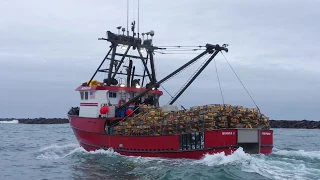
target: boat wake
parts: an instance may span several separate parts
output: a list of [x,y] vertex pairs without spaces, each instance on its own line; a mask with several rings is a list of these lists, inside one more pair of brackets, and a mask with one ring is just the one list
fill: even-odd
[[273,153],[273,154],[283,156],[287,156],[299,158],[306,158],[314,160],[320,160],[320,151],[313,151],[297,150],[280,150],[276,149]]
[[54,144],[40,149],[40,155],[37,156],[37,159],[47,159],[51,160],[64,158],[68,156],[70,156],[74,154],[80,154],[78,153],[85,154],[103,154],[116,155],[120,155],[112,150],[113,149],[107,150],[100,150],[88,152],[83,148],[78,145],[80,144],[71,144],[73,143],[64,145]]
[[198,164],[203,164],[209,166],[226,166],[228,165],[237,166],[241,171],[255,173],[259,174],[264,177],[272,179],[304,179],[312,177],[320,177],[320,172],[319,167],[311,165],[308,161],[300,159],[296,159],[297,155],[298,156],[305,159],[312,158],[319,158],[320,154],[320,151],[314,151],[308,152],[301,150],[276,150],[270,155],[250,155],[244,152],[242,148],[240,148],[232,154],[227,156],[223,153],[220,153],[212,155],[207,155],[202,159],[194,162]]
[[0,125],[1,123],[6,124],[16,124],[20,122],[17,120],[12,120],[10,121],[0,121]]
[[226,168],[228,169],[233,168],[236,170],[232,171],[228,170],[228,176],[233,177],[237,177],[238,172],[258,174],[266,179],[312,179],[320,176],[320,166],[307,160],[320,159],[320,151],[287,150],[280,150],[276,149],[271,155],[251,155],[244,152],[242,148],[240,148],[231,155],[225,155],[224,153],[210,154],[205,155],[202,159],[198,160],[180,159],[170,159],[145,157],[123,156],[115,152],[111,149],[107,150],[99,150],[91,152],[87,152],[77,144],[70,144],[60,145],[54,144],[40,149],[40,155],[38,155],[36,159],[49,160],[59,159],[63,158],[81,155],[81,158],[86,158],[87,155],[98,155],[100,159],[102,154],[106,158],[111,157],[119,160],[133,163],[136,167],[129,173],[135,173],[135,171],[152,171],[156,170],[160,172],[170,168],[177,168],[182,167],[186,169],[189,168],[191,172],[194,166],[202,168],[200,169],[211,171],[218,168]]

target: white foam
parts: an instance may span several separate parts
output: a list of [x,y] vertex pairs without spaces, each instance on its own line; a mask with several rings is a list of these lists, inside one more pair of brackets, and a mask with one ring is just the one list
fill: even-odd
[[133,156],[125,156],[129,158],[128,159],[135,163],[143,164],[146,163],[150,163],[150,162],[159,164],[160,163],[168,161],[170,161],[169,159],[165,159],[156,157],[149,157]]
[[286,156],[303,157],[313,159],[319,159],[320,161],[320,151],[313,151],[297,150],[277,150],[273,152],[273,154],[278,155]]
[[50,159],[48,160],[59,159],[64,158],[68,156],[76,153],[93,154],[108,154],[109,156],[113,155],[117,155],[119,153],[114,152],[113,149],[103,150],[89,151],[89,152],[84,149],[77,144],[67,144],[63,145],[53,144],[46,147],[40,149],[41,154],[37,156],[37,159]]
[[245,153],[241,147],[235,151],[232,155],[225,155],[225,153],[224,152],[213,154],[207,154],[201,159],[194,162],[197,163],[204,164],[210,166],[215,166],[233,164],[240,163],[244,161],[248,160],[251,158],[250,155]]
[[79,145],[77,144],[69,144],[63,145],[54,144],[50,145],[40,149],[40,151],[43,151],[52,150],[54,151],[64,149],[74,148],[72,149],[79,147]]
[[16,124],[20,122],[17,120],[12,120],[10,121],[0,121],[0,123],[7,124]]
[[41,154],[37,156],[37,159],[48,159],[52,160],[53,159],[58,159],[63,158],[75,152],[80,151],[81,151],[81,149],[78,144],[69,144],[63,145],[53,144],[46,147],[40,149]]
[[304,179],[309,176],[315,177],[320,176],[320,170],[314,168],[306,167],[303,162],[299,161],[293,162],[287,162],[284,160],[278,158],[273,160],[271,157],[264,155],[250,155],[244,152],[242,148],[238,148],[233,154],[229,155],[225,155],[225,153],[219,153],[211,155],[205,155],[203,159],[195,161],[194,163],[203,164],[209,166],[216,166],[235,165],[240,167],[242,171],[249,172],[257,173],[267,178],[276,179]]
[[[271,155],[251,155],[244,152],[242,148],[237,149],[233,154],[227,155],[223,152],[215,154],[206,154],[203,159],[197,160],[175,159],[168,159],[153,157],[122,156],[118,153],[114,152],[113,149],[92,151],[88,152],[77,144],[70,144],[60,145],[54,144],[40,149],[41,154],[36,159],[57,159],[64,158],[73,154],[78,153],[90,155],[95,155],[104,154],[109,157],[118,156],[124,157],[128,160],[138,164],[144,164],[148,165],[147,170],[158,170],[166,167],[169,165],[177,166],[189,164],[192,165],[197,164],[209,166],[228,166],[230,165],[239,167],[244,172],[256,173],[267,178],[279,180],[286,179],[297,179],[301,180],[313,177],[320,177],[320,170],[309,166],[305,161],[293,159],[289,157],[275,157]],[[298,156],[318,158],[320,152],[316,151],[308,152],[301,150],[297,151],[277,150],[272,154],[290,156],[294,155]]]

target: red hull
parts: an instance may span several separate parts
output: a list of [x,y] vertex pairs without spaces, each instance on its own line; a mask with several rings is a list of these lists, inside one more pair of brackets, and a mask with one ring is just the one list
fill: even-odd
[[[238,148],[237,137],[237,129],[223,129],[204,132],[204,143],[202,147],[190,150],[181,150],[180,145],[180,135],[156,136],[118,136],[106,134],[104,129],[106,121],[105,119],[93,118],[83,118],[75,116],[69,116],[70,124],[78,141],[82,147],[88,151],[92,151],[100,149],[105,149],[112,148],[117,152],[123,155],[131,156],[154,157],[177,158],[185,158],[198,159],[202,157],[207,153],[211,154],[221,152],[225,152],[225,154],[230,154]],[[272,152],[273,144],[273,130],[260,130],[260,153],[264,154],[268,154]]]

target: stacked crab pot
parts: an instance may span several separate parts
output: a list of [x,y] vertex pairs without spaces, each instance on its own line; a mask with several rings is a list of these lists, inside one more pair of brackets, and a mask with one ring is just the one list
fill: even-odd
[[114,128],[116,135],[148,136],[153,135],[168,135],[209,131],[216,129],[237,128],[254,128],[269,129],[269,119],[262,114],[257,109],[251,108],[245,108],[241,106],[222,105],[217,104],[213,105],[209,105],[192,107],[190,110],[183,110],[171,112],[163,112],[161,108],[156,108],[148,106],[140,106],[140,113],[132,117],[127,117],[116,126]]

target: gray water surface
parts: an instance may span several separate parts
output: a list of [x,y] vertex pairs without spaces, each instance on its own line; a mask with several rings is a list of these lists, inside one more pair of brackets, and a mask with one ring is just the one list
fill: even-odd
[[13,123],[0,123],[1,134],[0,139],[0,180],[23,179],[23,180],[34,179],[116,179],[166,179],[170,180],[201,179],[250,179],[254,180],[275,179],[295,179],[299,180],[308,179],[320,179],[320,152],[319,147],[320,141],[319,134],[320,130],[274,129],[274,152],[269,155],[251,155],[244,153],[242,149],[238,149],[233,155],[227,156],[223,154],[207,155],[202,159],[197,160],[130,157],[122,156],[109,150],[107,151],[101,150],[94,152],[87,152],[79,146],[74,136],[69,124],[49,125],[33,125]]

